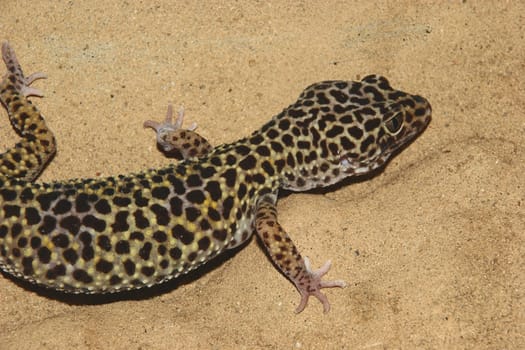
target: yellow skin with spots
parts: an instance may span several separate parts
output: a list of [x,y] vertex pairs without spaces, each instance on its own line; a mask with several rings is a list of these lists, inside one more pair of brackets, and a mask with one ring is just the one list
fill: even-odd
[[334,184],[347,177],[367,173],[384,165],[391,156],[423,131],[431,119],[431,106],[424,98],[392,89],[385,78],[371,74],[360,81],[325,81],[308,86],[296,101],[251,135],[236,142],[213,147],[192,128],[182,129],[183,112],[173,122],[171,105],[164,122],[147,121],[144,126],[156,129],[159,146],[167,152],[178,152],[184,160],[160,169],[151,169],[135,174],[95,179],[78,179],[48,183],[34,183],[36,178],[56,151],[55,140],[42,115],[27,97],[43,95],[30,84],[45,75],[39,73],[25,77],[12,48],[4,42],[1,52],[8,71],[0,83],[0,100],[6,108],[13,127],[21,135],[21,141],[0,156],[0,269],[11,275],[48,288],[71,293],[112,293],[155,285],[193,270],[227,249],[235,248],[250,238],[254,231],[259,235],[271,259],[296,286],[302,298],[296,312],[303,311],[310,295],[318,297],[326,313],[330,306],[321,288],[345,286],[343,281],[325,281],[321,278],[330,268],[329,261],[318,271],[311,271],[308,258],[303,258],[277,219],[276,202],[280,187],[297,191]]

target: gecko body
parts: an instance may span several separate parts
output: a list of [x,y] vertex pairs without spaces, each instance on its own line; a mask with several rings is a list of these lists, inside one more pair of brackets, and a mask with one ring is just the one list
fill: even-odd
[[303,311],[310,295],[317,297],[328,312],[329,304],[321,288],[345,286],[343,281],[325,281],[321,278],[330,268],[329,261],[320,270],[312,271],[308,260],[302,256],[277,219],[276,202],[279,189],[298,191],[334,184],[347,177],[364,174],[384,165],[391,155],[423,131],[431,119],[431,106],[425,98],[392,89],[385,77],[370,75],[359,81],[325,81],[308,86],[296,101],[250,135],[235,142],[213,147],[192,128],[182,129],[182,112],[173,123],[171,106],[165,122],[147,121],[144,125],[156,129],[159,144],[166,150],[177,149],[185,159],[162,168],[132,174],[95,179],[77,179],[47,183],[33,182],[56,150],[55,139],[40,112],[27,97],[42,94],[29,84],[44,76],[38,73],[25,78],[12,48],[5,42],[1,51],[8,70],[0,85],[0,98],[21,141],[0,156],[0,269],[9,274],[42,286],[71,293],[112,293],[155,285],[189,272],[226,250],[245,242],[256,231],[271,258],[301,293],[301,301],[296,311]]

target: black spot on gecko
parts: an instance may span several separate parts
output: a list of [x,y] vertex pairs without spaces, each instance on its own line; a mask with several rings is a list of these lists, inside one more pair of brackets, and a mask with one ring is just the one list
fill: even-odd
[[200,250],[204,250],[204,251],[208,249],[210,245],[210,239],[207,237],[202,237],[198,242],[198,246]]
[[241,199],[245,197],[247,191],[247,187],[246,185],[241,183],[237,191],[237,195],[238,199]]
[[201,214],[201,212],[198,208],[192,207],[187,207],[185,210],[185,214],[188,221],[193,222],[197,220]]
[[93,247],[89,246],[85,246],[82,250],[82,258],[87,262],[93,259],[94,257],[94,251]]
[[139,256],[144,260],[148,260],[150,257],[150,253],[152,248],[152,244],[150,242],[146,242],[143,246],[139,251]]
[[330,142],[328,146],[329,149],[332,155],[337,156],[339,153],[339,147],[337,143]]
[[204,219],[203,218],[200,222],[200,227],[202,231],[205,231],[211,229],[211,226],[208,220]]
[[210,194],[210,198],[214,201],[218,201],[221,197],[222,196],[222,192],[220,186],[220,184],[216,181],[209,181],[206,185],[204,189],[204,190]]
[[223,229],[224,230],[214,230],[212,234],[212,236],[216,239],[220,241],[225,241],[227,236],[227,231]]
[[65,199],[60,199],[55,205],[53,209],[53,213],[56,215],[59,215],[64,214],[70,211],[72,207],[72,203],[69,201]]
[[168,178],[168,180],[171,184],[176,194],[181,195],[185,193],[186,189],[184,183],[180,179],[173,175],[169,175]]
[[366,138],[366,139],[361,142],[361,146],[360,149],[361,153],[365,153],[370,145],[373,143],[374,139],[375,138],[371,135]]
[[155,214],[157,223],[159,225],[166,225],[169,223],[170,219],[168,210],[162,206],[158,204],[153,204],[150,208],[153,213]]
[[76,235],[80,229],[81,223],[79,218],[75,216],[71,215],[72,216],[67,216],[61,219],[60,222],[60,227],[61,227],[69,231],[71,234]]
[[189,178],[186,179],[186,183],[188,187],[197,187],[202,186],[202,180],[199,175],[194,174],[187,177]]
[[355,126],[348,128],[348,132],[354,139],[358,140],[362,137],[364,133],[363,133],[362,129],[356,126]]
[[213,208],[209,207],[211,208],[208,208],[208,217],[214,221],[219,221],[221,220],[221,216],[219,212]]
[[155,183],[160,183],[164,180],[163,179],[162,177],[158,175],[155,175],[151,177],[151,180]]
[[239,145],[235,147],[235,152],[242,156],[248,155],[251,151],[252,150],[248,147],[244,145]]
[[266,157],[270,156],[270,149],[268,147],[264,146],[258,146],[255,151],[260,155],[264,157]]
[[263,142],[264,140],[264,138],[259,134],[257,134],[249,139],[249,142],[254,145],[257,145]]
[[143,197],[142,192],[141,190],[136,190],[133,196],[133,197],[135,201],[135,204],[140,207],[145,207],[148,205],[149,201],[149,199],[145,197]]
[[266,178],[263,174],[259,173],[257,173],[252,176],[252,181],[259,184],[264,184],[266,180]]
[[160,263],[160,265],[162,269],[166,269],[169,265],[169,261],[167,259],[163,259]]
[[378,118],[373,118],[375,119],[370,119],[366,121],[364,125],[365,129],[365,131],[370,132],[380,126],[381,120]]
[[216,171],[215,167],[209,166],[208,167],[204,167],[200,169],[200,177],[203,179],[207,179],[211,177],[216,174],[217,170]]
[[109,252],[111,249],[112,248],[110,238],[106,235],[101,235],[97,237],[97,245],[103,250]]
[[50,262],[51,258],[51,251],[46,247],[42,247],[38,250],[37,254],[40,262],[44,264],[46,264]]
[[[115,189],[110,187],[108,187],[104,189],[102,193],[104,195],[102,196],[111,197],[115,195]],[[104,182],[103,185],[104,186],[108,186],[108,184]]]
[[55,217],[49,215],[45,215],[43,219],[43,222],[41,226],[39,226],[38,231],[41,234],[46,235],[54,231],[57,223]]
[[174,197],[169,200],[170,205],[170,209],[172,214],[176,216],[181,216],[182,214],[183,203],[181,199],[177,197]]
[[292,168],[295,167],[295,159],[292,154],[293,153],[289,153],[287,157],[286,163],[287,161],[288,166]]
[[83,218],[82,223],[84,226],[92,228],[98,232],[103,232],[106,228],[106,221],[101,219],[99,219],[92,215],[87,215]]
[[130,199],[126,197],[114,197],[112,200],[112,201],[116,206],[123,207],[127,207],[130,203],[131,205],[131,199]]
[[98,272],[107,273],[109,273],[113,268],[113,264],[110,262],[104,259],[100,259],[96,264],[95,267]]
[[128,241],[124,240],[121,240],[117,242],[115,246],[115,252],[118,254],[129,254],[130,250],[130,246]]
[[215,156],[210,159],[210,163],[218,167],[222,166],[222,161],[219,157]]
[[26,203],[34,199],[34,194],[31,188],[30,187],[26,187],[20,194],[20,198],[23,203]]
[[153,197],[159,199],[163,200],[167,198],[170,193],[170,191],[167,187],[161,186],[157,187],[154,187],[151,192]]
[[[0,194],[5,202],[10,201],[17,199],[17,193],[16,191],[4,188],[0,190]],[[45,210],[47,210],[46,208]]]
[[272,128],[268,130],[267,129],[266,135],[268,138],[273,139],[277,138],[280,134],[281,133]]
[[129,211],[119,211],[115,216],[115,221],[111,226],[112,230],[114,233],[121,232],[125,232],[130,229],[129,228],[129,224],[127,223],[127,219],[129,215]]
[[154,231],[153,237],[157,242],[162,243],[166,241],[167,239],[167,234],[165,232],[161,231],[156,231],[155,233]]
[[275,160],[275,164],[277,173],[281,173],[284,168],[286,164],[285,160],[281,159],[280,159],[276,161]]
[[178,224],[173,227],[172,232],[173,237],[181,241],[183,244],[188,245],[192,243],[194,239],[194,234],[186,229],[185,227],[179,224]]
[[280,142],[273,142],[273,140],[270,144],[271,149],[277,153],[279,153],[283,151],[284,149]]
[[153,275],[155,271],[155,269],[153,267],[145,266],[141,268],[141,273],[146,276],[149,277]]
[[130,238],[131,240],[144,241],[144,235],[140,232],[135,231],[130,234]]
[[290,148],[294,146],[294,138],[289,134],[284,134],[281,138],[282,142],[285,146]]
[[31,238],[30,243],[31,248],[36,249],[40,247],[41,245],[41,238],[36,236],[35,236]]
[[75,199],[75,209],[78,213],[82,213],[87,212],[92,208],[89,204],[89,196],[85,193],[79,193]]
[[51,269],[46,272],[46,278],[52,280],[53,280],[60,276],[64,276],[66,273],[66,267],[62,264],[58,264]]
[[144,215],[144,214],[143,210],[139,209],[137,209],[133,214],[135,220],[135,224],[137,228],[142,229],[149,227],[149,221]]
[[70,249],[66,249],[63,253],[63,256],[66,261],[72,265],[75,265],[78,260],[79,257],[77,253],[73,248],[68,248]]
[[25,237],[20,237],[18,240],[17,245],[19,248],[23,248],[27,246],[28,242],[28,239]]
[[25,217],[28,225],[35,225],[39,223],[41,219],[41,218],[37,209],[32,207],[29,207],[25,209]]
[[[332,128],[326,131],[326,136],[330,138],[333,138],[343,133],[344,132],[344,128],[338,125],[333,125]],[[300,146],[299,148],[301,148]]]
[[65,234],[64,233],[60,233],[52,238],[52,241],[55,246],[61,248],[66,248],[69,246],[70,240],[69,242],[69,237]]
[[112,275],[109,282],[110,282],[110,285],[114,285],[118,284],[122,282],[122,278],[117,275]]
[[255,168],[255,167],[257,163],[256,159],[253,155],[249,155],[239,162],[239,167],[244,170],[249,170]]
[[189,201],[195,204],[201,204],[204,202],[205,198],[205,197],[201,190],[194,190],[187,193],[186,198]]
[[234,186],[236,182],[237,173],[235,169],[231,168],[227,170],[220,176],[223,177],[226,181],[226,185],[229,187],[234,187]]
[[188,257],[188,261],[192,262],[193,261],[197,258],[197,253],[195,252],[193,252],[189,254]]
[[348,95],[342,92],[341,89],[334,89],[329,91],[330,95],[332,95],[336,100],[338,102],[343,104],[347,102],[348,100]]
[[307,114],[301,109],[292,109],[288,110],[288,115],[293,118],[299,118],[304,116]]
[[380,93],[378,89],[372,86],[365,86],[363,89],[364,92],[368,94],[372,94],[373,96],[374,101],[378,102],[382,102],[385,101],[385,98],[382,93]]
[[285,131],[289,129],[291,123],[290,122],[288,119],[283,119],[279,121],[278,126],[282,131]]
[[176,247],[169,250],[169,254],[172,259],[177,260],[182,256],[182,251],[177,247]]
[[93,280],[93,279],[85,270],[81,269],[76,269],[73,273],[73,278],[78,281],[81,282],[88,284],[92,282]]
[[91,244],[92,242],[92,237],[90,233],[86,231],[82,231],[78,237],[79,239],[83,244],[85,246],[87,246]]
[[48,211],[51,207],[51,203],[57,199],[60,193],[56,192],[48,192],[50,193],[41,194],[36,197],[36,199],[39,203],[42,210],[44,211]]
[[33,257],[24,257],[23,259],[22,257],[23,274],[28,276],[34,274],[34,270],[32,265],[33,261]]
[[231,154],[228,154],[226,157],[226,164],[230,166],[235,165],[235,164],[237,160],[237,158]]
[[111,207],[106,199],[100,199],[94,206],[97,212],[104,215],[111,213]]
[[135,264],[132,260],[128,259],[126,260],[125,260],[123,265],[124,265],[125,270],[129,277],[130,276],[134,275],[136,269],[136,265]]
[[234,202],[234,198],[232,196],[228,196],[223,202],[223,211],[222,215],[224,219],[228,219],[230,215],[231,210],[233,207]]
[[4,216],[5,218],[14,217],[19,217],[20,215],[20,206],[16,205],[4,205],[3,209],[4,211]]

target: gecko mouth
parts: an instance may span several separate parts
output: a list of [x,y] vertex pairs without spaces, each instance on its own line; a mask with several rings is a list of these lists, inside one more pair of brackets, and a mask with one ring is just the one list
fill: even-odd
[[358,175],[367,173],[375,169],[380,167],[387,161],[390,156],[392,152],[388,150],[385,153],[378,148],[374,154],[370,157],[365,160],[359,160],[353,159],[346,154],[341,154],[339,157],[337,162],[341,170],[345,173],[351,175]]

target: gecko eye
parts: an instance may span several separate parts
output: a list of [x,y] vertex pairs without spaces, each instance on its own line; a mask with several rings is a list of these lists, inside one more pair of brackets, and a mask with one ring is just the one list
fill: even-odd
[[390,119],[385,122],[385,125],[388,132],[389,133],[393,136],[397,135],[400,131],[402,129],[404,116],[403,112],[399,112]]

